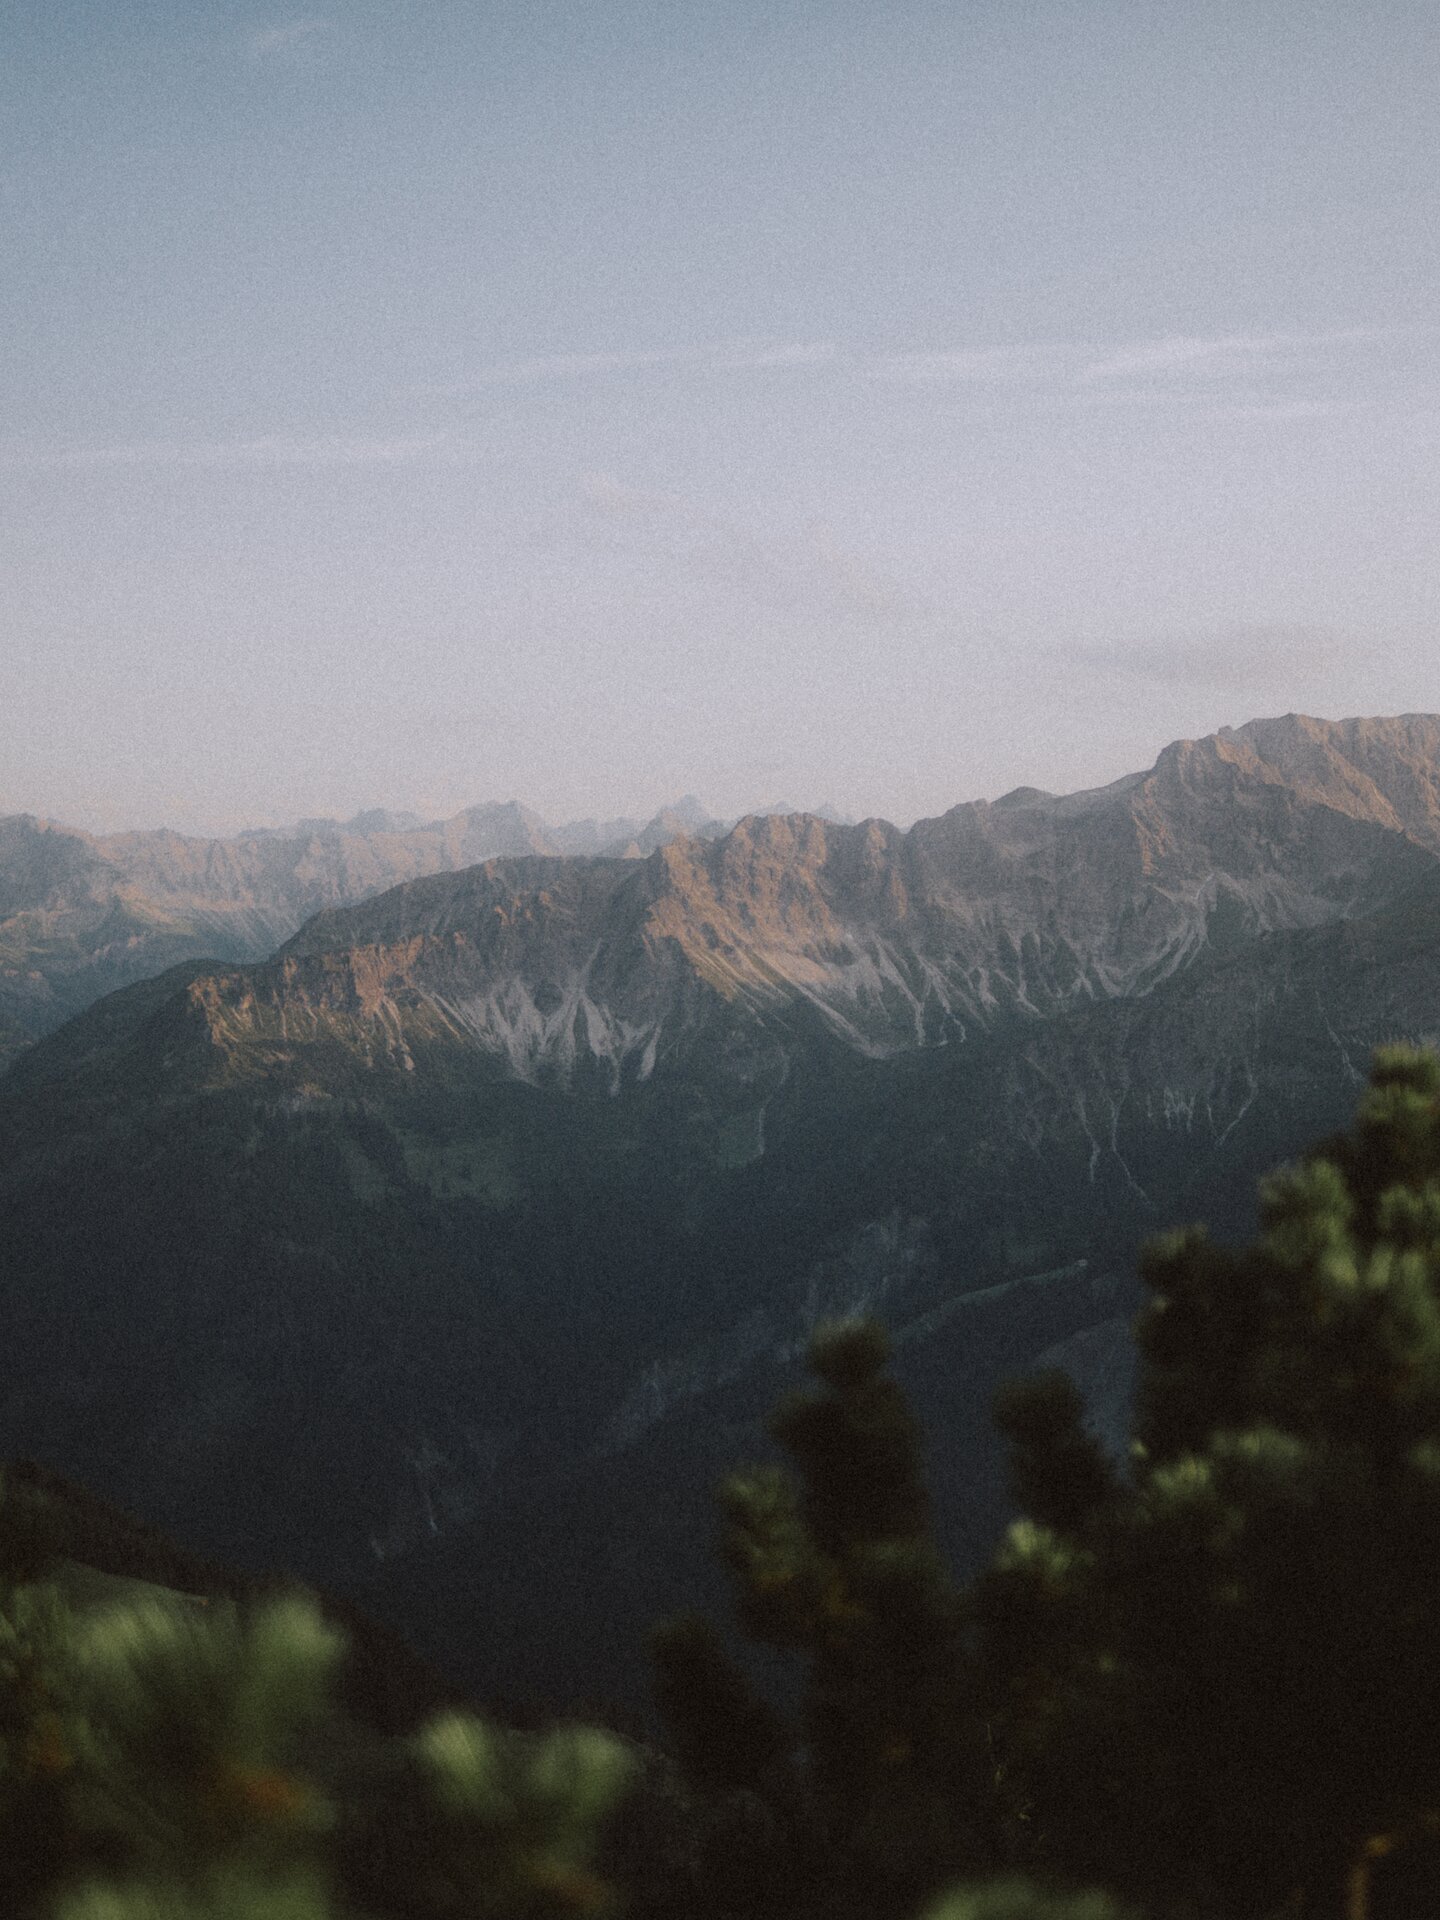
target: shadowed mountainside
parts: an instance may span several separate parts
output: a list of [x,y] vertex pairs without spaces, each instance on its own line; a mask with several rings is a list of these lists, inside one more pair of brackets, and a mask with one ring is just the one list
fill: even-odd
[[565,1697],[635,1689],[643,1622],[706,1587],[710,1522],[698,1489],[758,1442],[758,1422],[820,1317],[860,1309],[886,1318],[935,1443],[945,1538],[962,1563],[983,1553],[1004,1510],[984,1408],[994,1383],[1043,1356],[1075,1371],[1105,1432],[1124,1409],[1134,1251],[1146,1233],[1201,1213],[1226,1231],[1246,1225],[1255,1175],[1346,1117],[1373,1046],[1440,1031],[1440,722],[1423,718],[1331,724],[1289,718],[1167,748],[1151,772],[1063,800],[1025,791],[912,828],[752,818],[715,842],[681,838],[638,861],[524,857],[416,879],[362,904],[326,910],[261,965],[193,964],[105,999],[25,1055],[0,1085],[0,1259],[8,1348],[0,1375],[0,1449],[39,1454],[206,1548],[249,1565],[284,1564],[362,1597],[475,1686]]

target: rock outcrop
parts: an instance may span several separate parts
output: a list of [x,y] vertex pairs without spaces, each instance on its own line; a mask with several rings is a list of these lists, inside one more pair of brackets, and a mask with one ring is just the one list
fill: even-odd
[[109,991],[195,957],[240,961],[264,958],[313,914],[327,907],[361,900],[414,877],[460,869],[494,856],[647,853],[681,832],[720,830],[692,800],[644,825],[632,820],[579,822],[557,829],[515,802],[473,808],[429,825],[410,815],[371,810],[343,823],[318,819],[214,841],[162,831],[93,836],[26,814],[0,819],[0,1070],[28,1044]]
[[230,1073],[250,1061],[269,1076],[320,1039],[370,1068],[413,1071],[417,1058],[455,1047],[475,1049],[521,1079],[593,1068],[612,1090],[706,1050],[749,1075],[785,1057],[796,1019],[818,1019],[843,1045],[871,1058],[967,1040],[1005,1020],[1041,1020],[1089,1003],[1141,997],[1200,958],[1235,952],[1269,934],[1362,919],[1397,903],[1440,864],[1440,720],[1425,717],[1332,724],[1290,717],[1169,746],[1149,772],[1062,799],[1025,788],[994,803],[969,803],[903,832],[879,820],[841,827],[811,815],[749,817],[719,838],[672,837],[644,859],[518,858],[418,878],[361,903],[321,910],[264,965],[214,971],[187,989]]

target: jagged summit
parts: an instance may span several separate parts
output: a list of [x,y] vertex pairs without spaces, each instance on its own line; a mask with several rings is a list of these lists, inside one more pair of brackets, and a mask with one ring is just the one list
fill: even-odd
[[996,807],[1010,807],[1036,804],[1054,801],[1057,796],[1050,792],[1033,786],[1019,786],[1007,792],[992,803]]
[[[521,1070],[592,1056],[654,1066],[714,1001],[765,1012],[808,1006],[851,1046],[880,1052],[956,1038],[1003,1015],[1040,1013],[1076,1000],[1143,992],[1214,944],[1364,913],[1402,889],[1440,850],[1440,718],[1422,715],[1330,722],[1289,714],[1166,746],[1150,769],[1074,795],[1021,786],[994,802],[965,802],[904,832],[881,820],[843,826],[819,815],[761,810],[724,829],[689,795],[646,822],[582,822],[558,831],[515,801],[482,806],[416,828],[397,815],[364,814],[332,832],[206,841],[166,832],[89,837],[22,814],[0,821],[0,1060],[109,988],[198,956],[248,963],[290,940],[289,961],[326,950],[414,948],[411,959],[384,962],[415,1002]],[[529,932],[501,949],[475,929],[446,928],[467,941],[463,988],[452,955],[435,979],[433,901],[477,897],[476,887],[408,886],[498,859],[523,863],[491,877]],[[601,861],[593,875],[572,870],[577,859]]]
[[556,858],[540,850],[412,879],[364,901],[323,908],[268,963],[217,971],[184,989],[227,1071],[303,1072],[312,1040],[369,1071],[414,1069],[420,1059],[470,1052],[521,1078],[594,1067],[612,1089],[717,1045],[744,1070],[784,1049],[786,1028],[813,1019],[847,1048],[873,1056],[963,1041],[1005,1020],[1045,1017],[1075,1005],[1143,995],[1202,957],[1272,933],[1353,919],[1392,905],[1435,869],[1440,849],[1440,720],[1369,722],[1272,721],[1166,747],[1149,771],[1058,799],[1029,788],[995,803],[968,802],[904,831],[880,820],[840,827],[811,814],[752,814],[713,838],[675,834],[609,859]]
[[675,801],[664,811],[690,830],[702,829],[713,823],[713,818],[703,802],[694,793],[688,793]]
[[227,839],[207,839],[164,830],[92,835],[28,814],[0,818],[0,1070],[22,1047],[104,993],[192,957],[255,960],[272,951],[318,909],[371,896],[407,879],[464,867],[498,855],[610,855],[647,853],[682,832],[722,830],[692,796],[647,824],[629,820],[579,822],[553,830],[540,815],[514,801],[473,806],[438,822],[377,808],[343,821],[310,818],[285,829],[255,829]]

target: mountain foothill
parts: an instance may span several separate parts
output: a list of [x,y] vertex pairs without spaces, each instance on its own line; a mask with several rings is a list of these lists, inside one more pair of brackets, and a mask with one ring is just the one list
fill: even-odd
[[776,811],[722,826],[688,803],[652,820],[549,827],[519,806],[476,809],[436,825],[379,813],[208,842],[166,833],[90,836],[19,815],[0,830],[0,1279],[7,1336],[0,1376],[0,1454],[31,1455],[237,1567],[282,1567],[351,1596],[490,1699],[639,1697],[646,1622],[713,1593],[707,1487],[736,1457],[763,1452],[761,1421],[822,1320],[863,1311],[888,1324],[900,1374],[930,1432],[942,1538],[961,1571],[983,1560],[1007,1513],[987,1403],[1000,1380],[1043,1362],[1072,1372],[1105,1439],[1127,1422],[1137,1248],[1159,1228],[1203,1215],[1222,1236],[1250,1230],[1256,1175],[1346,1119],[1376,1045],[1440,1033],[1440,717],[1328,722],[1287,715],[1167,746],[1150,769],[1071,796],[1026,787],[900,829]]

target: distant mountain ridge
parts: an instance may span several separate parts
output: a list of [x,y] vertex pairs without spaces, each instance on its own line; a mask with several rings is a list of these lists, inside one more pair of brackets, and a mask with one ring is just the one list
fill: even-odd
[[369,809],[344,822],[317,818],[215,840],[163,830],[93,835],[27,814],[0,817],[0,1071],[26,1045],[105,993],[190,958],[262,959],[318,910],[370,896],[402,881],[504,855],[644,857],[680,834],[718,834],[725,830],[691,794],[649,819],[582,820],[555,827],[517,801],[471,807],[445,820],[426,822],[413,814]]
[[342,1059],[364,1074],[472,1049],[521,1079],[594,1068],[613,1089],[721,1040],[740,1075],[784,1056],[784,1024],[801,1010],[866,1057],[962,1041],[1009,1017],[1042,1018],[1091,1001],[1140,996],[1205,954],[1227,951],[1269,934],[1360,918],[1394,905],[1440,861],[1440,720],[1415,715],[1392,721],[1265,721],[1166,748],[1150,771],[1062,799],[1023,789],[994,803],[970,802],[903,832],[879,820],[842,828],[808,815],[750,817],[714,839],[674,833],[642,859],[521,856],[426,875],[351,905],[326,906],[263,964],[209,971],[185,989],[194,1037],[213,1053],[208,1071],[314,1075],[319,1042],[331,1074]]

